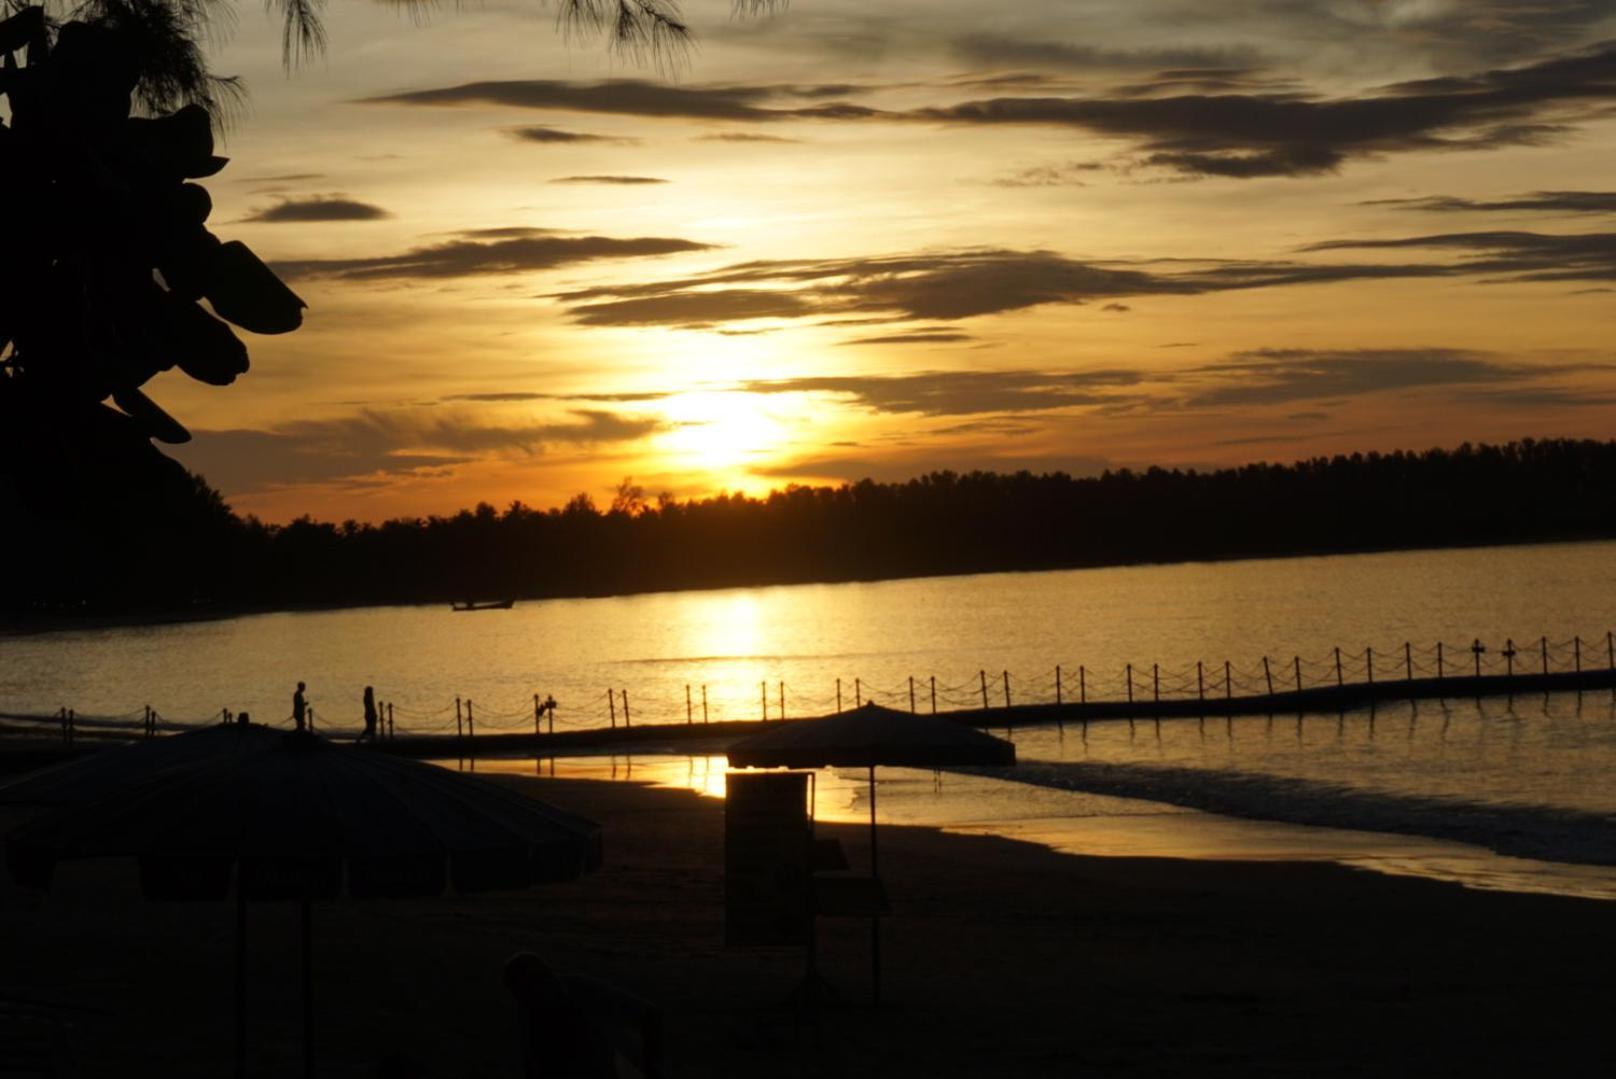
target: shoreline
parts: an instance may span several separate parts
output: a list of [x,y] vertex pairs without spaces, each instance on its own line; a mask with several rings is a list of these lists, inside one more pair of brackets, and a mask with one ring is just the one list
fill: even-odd
[[[552,593],[543,595],[515,593],[512,598],[519,603],[540,603],[558,600],[605,599],[634,596],[806,586],[909,581],[997,575],[1049,573],[1153,566],[1214,565],[1247,562],[1271,562],[1381,554],[1577,545],[1616,542],[1616,535],[1601,534],[1496,542],[1454,543],[1431,546],[1384,546],[1269,554],[1241,554],[1215,557],[1066,564],[961,570],[956,572],[760,580],[729,583],[701,583],[625,591]],[[283,605],[246,604],[194,611],[115,611],[88,613],[81,616],[62,614],[31,615],[0,610],[0,638],[36,636],[60,632],[191,624],[270,614],[325,613],[350,610],[448,606],[456,597],[445,597],[434,600],[413,599],[338,601]]]
[[[1596,1071],[1615,1049],[1607,974],[1616,955],[1611,907],[1587,900],[1481,892],[1326,865],[1075,856],[1023,842],[898,825],[881,829],[882,863],[894,913],[882,923],[887,1007],[866,1008],[868,922],[822,919],[820,969],[846,1001],[823,1012],[818,1046],[786,1000],[802,972],[801,953],[726,950],[721,946],[722,806],[698,795],[632,784],[528,777],[499,780],[604,825],[607,863],[598,875],[533,893],[472,900],[323,903],[316,914],[316,993],[322,1075],[366,1076],[385,1055],[412,1065],[411,1076],[515,1076],[516,1025],[498,971],[512,951],[533,950],[559,970],[605,979],[663,1008],[669,1076],[1294,1075],[1569,1073]],[[48,898],[0,885],[9,988],[86,1009],[74,1045],[86,1075],[131,1070],[180,1076],[219,1075],[229,1057],[230,905],[146,903],[107,865],[89,864]],[[298,1061],[295,905],[264,904],[251,909],[252,1075],[287,1074]],[[867,856],[862,826],[821,823],[820,834],[838,837],[855,867]]]

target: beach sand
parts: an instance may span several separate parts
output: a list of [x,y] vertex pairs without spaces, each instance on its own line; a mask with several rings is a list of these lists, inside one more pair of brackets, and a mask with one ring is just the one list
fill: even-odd
[[[1608,1073],[1616,1059],[1616,905],[1588,900],[1467,891],[1453,884],[1381,876],[1331,865],[1079,857],[1001,838],[884,826],[880,855],[893,906],[883,937],[886,1006],[868,1008],[868,921],[822,921],[821,970],[846,1001],[821,1012],[818,1039],[786,1000],[803,972],[801,952],[732,951],[722,947],[722,802],[619,782],[500,778],[603,823],[608,863],[596,876],[526,894],[443,901],[318,903],[314,921],[320,1075],[367,1076],[389,1055],[428,1077],[517,1076],[518,1019],[500,978],[506,957],[530,949],[559,970],[604,978],[664,1008],[667,1076],[1502,1075]],[[67,1005],[68,1036],[82,1075],[227,1076],[233,1049],[233,908],[228,904],[170,904],[141,900],[129,865],[64,866],[50,896],[0,885],[0,993]],[[254,904],[249,917],[252,1075],[301,1074],[299,934],[295,905]],[[862,827],[821,824],[859,865],[867,850]]]

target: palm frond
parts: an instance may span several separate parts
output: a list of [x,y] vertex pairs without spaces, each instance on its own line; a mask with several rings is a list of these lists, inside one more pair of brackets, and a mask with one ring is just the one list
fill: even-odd
[[266,0],[266,5],[279,4],[282,16],[282,62],[286,68],[291,69],[323,53],[327,43],[326,34],[317,9],[322,0]]
[[606,36],[611,50],[638,62],[652,61],[659,68],[679,67],[687,58],[693,39],[675,0],[560,0],[558,22],[565,38]]

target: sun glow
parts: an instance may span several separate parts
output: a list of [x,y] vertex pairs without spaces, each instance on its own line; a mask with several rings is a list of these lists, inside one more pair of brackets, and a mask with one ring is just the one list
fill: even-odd
[[785,427],[759,394],[699,391],[678,394],[660,403],[671,427],[657,439],[657,449],[668,458],[668,465],[711,472],[735,472],[770,459],[786,437]]

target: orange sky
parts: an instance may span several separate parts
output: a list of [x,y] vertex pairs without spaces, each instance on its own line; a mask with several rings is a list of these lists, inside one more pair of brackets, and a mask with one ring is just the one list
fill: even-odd
[[531,3],[493,3],[415,23],[375,4],[332,5],[326,57],[287,77],[274,19],[248,7],[215,69],[247,77],[252,104],[223,147],[233,163],[212,181],[215,233],[253,245],[310,303],[303,330],[252,341],[253,371],[224,391],[162,375],[147,390],[198,434],[178,455],[243,509],[273,520],[441,514],[481,500],[551,506],[582,490],[603,499],[622,477],[677,495],[975,468],[1095,471],[1112,465],[1204,465],[1535,436],[1612,436],[1616,410],[1610,341],[1616,262],[1616,22],[1603,2],[1526,5],[1500,0],[1276,4],[1255,0],[1036,0],[991,10],[977,3],[799,0],[774,18],[732,19],[729,0],[687,5],[699,47],[672,77],[554,33],[553,13]]

